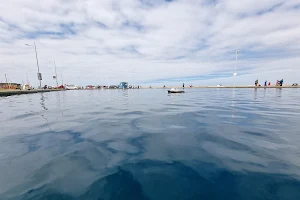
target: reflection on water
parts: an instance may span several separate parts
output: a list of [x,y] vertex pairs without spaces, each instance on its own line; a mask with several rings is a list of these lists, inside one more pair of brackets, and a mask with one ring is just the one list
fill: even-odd
[[[41,99],[40,103],[44,111],[45,110],[45,111],[48,110],[45,104],[45,98],[44,93],[40,93],[41,96],[40,101]],[[41,114],[40,114],[42,118],[46,121],[46,125],[49,129],[51,133],[52,131],[52,130],[49,124],[47,117],[46,118],[42,112],[44,112],[42,111],[41,110]]]
[[92,199],[223,199],[300,199],[300,172],[299,129],[300,107],[299,103],[300,90],[296,89],[239,89],[235,90],[187,89],[185,94],[177,95],[168,95],[165,90],[111,90],[67,91],[6,97],[0,99],[1,108],[0,159],[0,199]]
[[234,118],[235,110],[235,92],[236,88],[233,88],[232,93],[232,106],[231,104],[232,108],[232,118],[230,122],[231,125],[232,123]]
[[44,110],[48,110],[45,105],[45,98],[44,93],[39,93],[41,96],[40,101],[41,99],[40,103],[42,107]]
[[277,88],[276,91],[276,97],[279,98],[281,97],[282,88]]
[[259,89],[255,88],[254,91],[254,98],[256,101],[257,97],[257,90]]

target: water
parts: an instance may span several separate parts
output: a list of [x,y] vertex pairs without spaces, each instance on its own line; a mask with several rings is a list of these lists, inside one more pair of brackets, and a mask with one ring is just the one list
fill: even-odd
[[102,199],[145,199],[149,200],[184,199],[192,200],[205,199],[300,199],[300,134],[300,116],[300,89],[187,89],[187,93],[168,95],[165,89],[141,89],[139,90],[109,90],[67,91],[4,97],[0,97],[0,199],[16,200],[39,199]]

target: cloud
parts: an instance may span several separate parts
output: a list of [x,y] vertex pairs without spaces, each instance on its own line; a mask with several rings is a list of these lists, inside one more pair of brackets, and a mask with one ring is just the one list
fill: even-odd
[[52,77],[54,73],[53,64],[48,62],[55,60],[58,68],[63,74],[65,83],[85,85],[90,84],[98,84],[117,83],[124,80],[141,84],[162,84],[166,83],[175,84],[183,82],[194,84],[233,84],[232,76],[235,65],[235,51],[239,49],[237,69],[238,73],[237,84],[251,84],[256,78],[274,80],[284,78],[287,83],[299,82],[299,78],[295,74],[300,71],[299,66],[300,60],[298,56],[300,52],[300,26],[299,22],[300,1],[266,0],[245,0],[237,2],[233,0],[224,1],[192,0],[176,0],[172,1],[156,0],[101,0],[75,1],[51,0],[38,2],[31,0],[12,0],[0,6],[0,66],[1,74],[0,81],[5,82],[4,73],[8,76],[11,82],[26,82],[26,72],[32,85],[38,85],[34,49],[24,45],[35,41],[37,45],[40,68],[44,78],[43,83],[49,85],[54,84]]

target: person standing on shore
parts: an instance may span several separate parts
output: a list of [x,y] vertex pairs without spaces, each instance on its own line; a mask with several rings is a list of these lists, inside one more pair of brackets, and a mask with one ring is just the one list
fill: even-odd
[[267,87],[267,79],[264,84],[264,87]]
[[283,80],[282,78],[279,82],[280,86],[283,86]]
[[183,82],[183,88],[184,90],[184,86],[185,86]]

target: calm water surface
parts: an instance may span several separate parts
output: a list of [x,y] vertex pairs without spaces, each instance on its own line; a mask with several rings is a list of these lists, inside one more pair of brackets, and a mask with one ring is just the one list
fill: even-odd
[[39,199],[86,199],[93,200],[128,199],[163,200],[184,199],[188,200],[211,199],[250,199],[279,199],[300,200],[300,89],[188,89],[185,94],[169,95],[162,89],[142,89],[140,90],[115,90],[67,91],[4,97],[0,98],[0,199],[16,200]]

